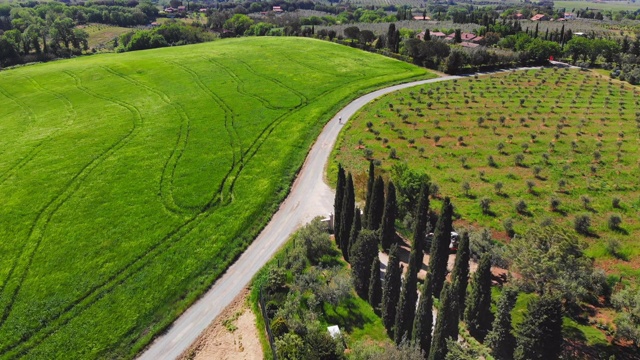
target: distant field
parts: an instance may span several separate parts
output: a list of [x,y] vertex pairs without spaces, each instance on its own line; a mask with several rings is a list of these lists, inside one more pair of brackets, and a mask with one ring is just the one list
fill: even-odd
[[574,8],[576,9],[583,9],[590,8],[588,9],[610,10],[614,11],[621,10],[629,10],[634,11],[640,8],[640,2],[633,3],[626,1],[609,1],[603,2],[581,1],[554,1],[554,8],[565,8],[569,10],[569,11]]
[[[513,72],[426,85],[391,94],[379,99],[365,108],[350,122],[338,143],[334,159],[344,164],[347,169],[364,176],[369,158],[378,161],[385,172],[395,163],[406,162],[413,168],[424,170],[439,187],[441,196],[451,196],[463,222],[503,231],[503,219],[512,218],[517,232],[522,232],[532,223],[546,218],[572,229],[575,216],[587,214],[591,220],[591,236],[585,237],[590,245],[588,253],[596,258],[600,266],[629,278],[640,278],[640,220],[637,215],[640,211],[640,165],[638,161],[640,132],[640,89],[585,72],[547,69],[524,72]],[[622,220],[619,229],[611,230],[608,225],[609,217],[617,214]],[[615,258],[606,247],[614,238],[621,244]],[[479,201],[484,198],[491,202],[489,212],[483,213]],[[517,213],[515,204],[524,200],[527,210]],[[560,200],[556,211],[552,211],[551,199]],[[621,200],[618,209],[612,205],[614,198]],[[394,151],[398,159],[390,158]],[[520,165],[516,165],[517,158],[521,158]]]
[[89,35],[88,44],[90,48],[94,48],[107,46],[108,48],[108,43],[112,42],[114,38],[116,38],[121,35],[130,31],[134,31],[134,29],[130,28],[114,26],[102,24],[90,24],[85,26],[81,26],[78,28],[84,29]]
[[197,45],[127,53],[90,56],[0,72],[0,215],[0,359],[21,357],[48,359],[131,358],[205,290],[249,244],[277,208],[316,135],[339,106],[363,91],[388,83],[426,76],[425,70],[398,61],[326,42],[300,38],[241,38]]

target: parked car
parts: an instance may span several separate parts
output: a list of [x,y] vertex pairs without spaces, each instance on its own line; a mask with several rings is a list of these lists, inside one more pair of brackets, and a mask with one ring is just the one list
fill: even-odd
[[[459,239],[459,235],[457,232],[453,231],[451,233],[451,237],[449,247],[450,252],[456,252],[458,248]],[[425,251],[429,251],[431,247],[431,245],[434,235],[433,233],[429,233],[426,237],[427,242],[426,245]]]

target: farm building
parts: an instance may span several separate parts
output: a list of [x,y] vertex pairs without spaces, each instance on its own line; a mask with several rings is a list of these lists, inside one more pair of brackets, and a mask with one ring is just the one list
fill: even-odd
[[534,21],[544,21],[548,20],[548,19],[547,15],[543,14],[536,14],[529,20]]
[[285,11],[280,7],[282,6],[273,6],[272,11],[276,13],[281,13]]
[[431,19],[431,18],[427,16],[420,15],[418,16],[413,16],[413,20],[426,21],[432,20]]

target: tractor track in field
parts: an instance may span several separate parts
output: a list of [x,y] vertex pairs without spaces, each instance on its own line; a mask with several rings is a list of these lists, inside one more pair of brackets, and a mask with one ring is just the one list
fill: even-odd
[[[235,164],[226,174],[214,195],[206,205],[198,213],[176,228],[145,253],[137,257],[124,267],[101,284],[94,286],[74,302],[65,307],[62,311],[48,319],[45,326],[26,336],[12,344],[0,349],[0,357],[9,353],[16,355],[24,355],[55,333],[56,330],[65,325],[77,315],[90,307],[105,295],[123,283],[154,259],[157,255],[171,248],[192,231],[203,221],[212,214],[212,210],[231,200],[230,195],[225,203],[222,196],[215,196],[215,194],[221,194],[224,190],[225,185],[236,168]],[[249,160],[255,155],[262,144],[273,130],[274,124],[292,113],[287,113],[266,126],[258,137],[245,152]],[[242,163],[228,188],[231,192],[239,175],[242,170],[243,164]]]
[[[39,144],[33,147],[26,155],[13,165],[11,166],[0,175],[0,185],[1,185],[17,171],[29,162],[41,149],[42,141]],[[37,115],[25,104],[20,100],[6,91],[4,88],[0,87],[0,94],[1,94],[19,107],[23,112],[27,114],[30,124],[20,133],[25,133],[30,126],[39,119],[38,118]]]
[[[132,127],[126,134],[115,142],[111,146],[95,157],[74,175],[54,198],[38,211],[36,218],[30,229],[26,240],[12,266],[5,282],[0,290],[3,299],[8,299],[8,303],[1,303],[2,313],[0,317],[0,329],[4,326],[22,286],[28,274],[34,258],[44,237],[45,232],[52,217],[80,187],[86,178],[101,164],[118,150],[127,144],[136,134],[138,129],[143,126],[143,119],[139,110],[133,105],[95,93],[83,86],[81,80],[73,73],[65,71],[75,82],[76,87],[81,91],[90,96],[114,103],[128,110],[133,115]],[[0,355],[7,351],[7,347],[0,348]]]
[[287,90],[294,94],[300,99],[300,103],[296,106],[303,106],[309,102],[309,98],[302,93],[286,85],[276,78],[262,74],[257,73],[253,68],[241,59],[236,60],[245,67],[245,69],[251,73],[255,76],[268,80],[276,84],[282,88]]
[[197,209],[181,207],[176,203],[173,192],[173,182],[178,164],[188,144],[192,121],[181,104],[172,102],[170,98],[166,93],[145,84],[106,66],[100,66],[106,71],[136,86],[146,90],[158,96],[160,100],[174,109],[180,119],[180,128],[178,136],[169,156],[164,164],[159,184],[159,191],[164,209],[175,215],[182,216],[189,214],[193,214]]
[[[38,155],[46,143],[52,140],[56,133],[63,129],[59,127],[51,133],[43,140],[29,151],[29,153],[1,175],[0,176],[0,185],[2,185],[13,175]],[[62,94],[43,87],[32,78],[24,75],[22,76],[29,81],[38,89],[43,92],[49,93],[64,103],[66,110],[68,114],[66,126],[72,126],[77,116],[77,114],[73,105],[66,96]]]

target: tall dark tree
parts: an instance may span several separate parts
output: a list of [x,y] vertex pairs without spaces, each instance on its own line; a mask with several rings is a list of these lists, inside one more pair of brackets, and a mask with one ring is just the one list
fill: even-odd
[[349,236],[351,232],[351,228],[353,223],[355,208],[355,196],[352,175],[349,173],[346,180],[341,215],[341,220],[339,242],[339,246],[342,251],[344,258],[348,259],[348,253]]
[[361,214],[360,209],[356,207],[354,213],[354,218],[349,238],[348,250],[349,258],[351,257],[351,252],[352,248],[355,243],[360,232],[362,228],[361,219]]
[[344,170],[340,164],[338,166],[338,173],[336,187],[336,192],[334,202],[334,233],[336,242],[340,247],[340,238],[339,240],[340,232],[340,226],[342,219],[342,215],[341,217],[344,196],[344,192],[346,183],[346,178]]
[[456,312],[456,295],[452,290],[450,283],[445,283],[442,290],[440,297],[441,302],[436,321],[430,352],[427,360],[440,360],[445,359],[447,352],[447,339],[452,339],[457,340],[458,334],[458,316]]
[[509,360],[513,359],[516,340],[512,332],[513,330],[511,312],[515,305],[517,298],[517,291],[509,287],[505,287],[499,300],[497,306],[497,310],[496,317],[492,325],[492,329],[488,334],[486,338],[485,344],[491,349],[491,353],[496,360]]
[[429,274],[427,275],[424,282],[414,322],[413,337],[413,341],[427,356],[430,351],[432,337],[433,319],[432,307],[433,307],[432,287]]
[[537,360],[558,359],[561,351],[563,342],[562,329],[562,304],[559,297],[546,295],[532,299],[528,306],[528,311],[525,315],[523,321],[517,329],[516,342],[517,345],[514,356],[514,360]]
[[426,43],[426,41],[430,41],[431,39],[430,31],[431,30],[427,29],[425,31],[424,39],[423,39]]
[[353,281],[356,292],[362,299],[368,299],[369,291],[369,286],[371,275],[371,264],[374,258],[378,256],[378,235],[373,231],[363,229],[360,233],[352,249],[351,267],[353,276]]
[[493,318],[491,311],[491,258],[490,254],[486,253],[482,255],[477,271],[473,275],[471,283],[471,289],[467,301],[467,305],[465,311],[465,320],[470,334],[482,343],[490,329]]
[[461,29],[456,29],[454,33],[454,39],[455,43],[459,43],[462,42],[461,33]]
[[454,291],[458,294],[458,303],[460,310],[460,318],[462,318],[464,314],[466,295],[466,291],[468,283],[470,252],[469,243],[470,241],[468,232],[464,232],[459,242],[454,267],[452,273],[452,286],[454,287]]
[[392,181],[389,181],[387,188],[387,192],[383,215],[383,218],[381,226],[381,244],[384,251],[389,251],[391,245],[395,242],[396,234],[395,222],[397,214],[396,190]]
[[399,299],[401,288],[401,281],[402,269],[400,266],[398,255],[398,248],[397,244],[393,244],[390,248],[389,255],[383,287],[383,292],[381,310],[383,323],[389,335],[393,336],[393,328],[395,324],[396,310]]
[[418,200],[418,204],[415,213],[415,224],[413,238],[413,246],[418,248],[419,251],[424,251],[424,246],[426,242],[426,235],[428,224],[428,213],[430,204],[429,199],[429,183],[424,180],[421,184]]
[[375,256],[372,262],[370,272],[371,272],[368,297],[369,302],[374,309],[378,309],[380,305],[382,297],[382,286],[380,274],[380,261],[378,256]]
[[396,42],[395,44],[396,39],[395,35],[396,31],[396,27],[394,23],[391,23],[388,28],[387,37],[387,41],[388,49],[393,52],[395,52],[396,46]]
[[443,203],[440,215],[437,222],[431,246],[429,266],[429,270],[433,277],[433,284],[434,294],[440,294],[442,288],[447,274],[447,265],[449,253],[449,247],[451,239],[453,207],[448,197],[446,197]]
[[378,176],[374,182],[373,191],[370,200],[369,212],[367,222],[368,228],[372,230],[378,230],[381,224],[384,210],[384,182],[381,176]]
[[538,38],[539,30],[539,23],[536,23],[536,25],[535,32],[533,37],[536,38]]
[[400,344],[405,336],[408,340],[412,338],[413,324],[415,313],[417,298],[417,275],[423,263],[423,255],[422,246],[424,240],[420,241],[414,241],[414,245],[411,251],[409,261],[408,267],[403,284],[402,290],[398,304],[395,325],[394,339],[396,344]]
[[364,212],[364,218],[363,225],[365,228],[369,228],[367,224],[370,212],[371,199],[373,192],[375,180],[375,169],[373,161],[369,161],[369,168],[367,185]]

